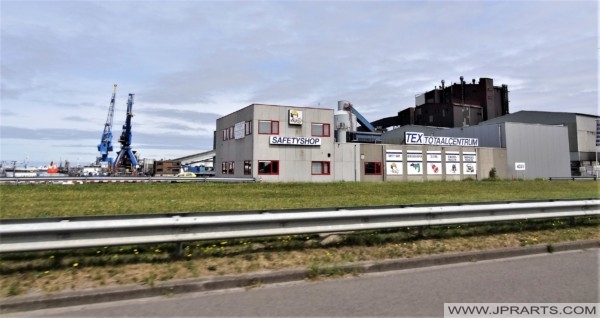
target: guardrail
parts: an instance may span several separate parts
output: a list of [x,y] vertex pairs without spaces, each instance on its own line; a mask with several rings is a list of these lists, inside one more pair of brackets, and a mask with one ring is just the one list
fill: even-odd
[[206,177],[139,177],[109,177],[90,176],[86,177],[4,177],[0,178],[0,183],[17,184],[34,184],[38,183],[51,184],[72,184],[95,183],[137,183],[160,182],[178,183],[183,182],[255,182],[256,178],[228,178]]
[[589,177],[583,176],[574,176],[570,177],[551,177],[550,176],[549,181],[558,180],[569,180],[573,181],[582,180],[590,180],[597,181],[598,179],[598,177],[594,176],[587,176]]
[[318,233],[338,232],[420,226],[426,226],[520,220],[600,215],[600,200],[590,200],[488,204],[427,206],[421,207],[391,207],[324,210],[320,211],[284,213],[286,211],[245,213],[225,212],[203,216],[198,213],[191,215],[149,216],[134,216],[128,219],[121,216],[114,219],[108,218],[89,218],[83,217],[72,219],[39,221],[34,219],[14,220],[0,220],[0,253],[140,244],[228,239]]

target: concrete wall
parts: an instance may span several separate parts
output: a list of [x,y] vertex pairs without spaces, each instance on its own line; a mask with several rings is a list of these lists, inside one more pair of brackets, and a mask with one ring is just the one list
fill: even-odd
[[481,180],[489,178],[489,174],[492,168],[496,168],[496,177],[502,179],[509,179],[509,173],[507,159],[507,153],[506,149],[498,148],[478,148],[478,165],[477,180]]
[[334,180],[337,181],[360,181],[360,144],[354,143],[336,143],[334,147],[334,155],[335,161],[333,162]]
[[[256,173],[256,162],[253,161],[254,156],[253,151],[253,137],[257,130],[257,124],[253,117],[254,106],[250,105],[224,117],[217,119],[216,128],[215,157],[214,168],[216,177],[252,177],[252,175],[244,175],[244,160],[253,160],[252,172]],[[223,130],[234,127],[236,123],[244,122],[247,121],[252,121],[252,127],[253,131],[251,135],[245,135],[240,139],[235,139],[223,140]],[[229,174],[222,174],[222,162],[234,162],[235,166],[233,175]]]
[[[361,181],[383,181],[385,171],[385,167],[383,149],[384,149],[381,144],[360,144],[360,171]],[[380,166],[380,174],[366,174],[365,167],[365,163],[378,163]]]

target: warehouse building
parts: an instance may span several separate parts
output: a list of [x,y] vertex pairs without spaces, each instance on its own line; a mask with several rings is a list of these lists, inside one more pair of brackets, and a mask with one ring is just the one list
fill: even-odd
[[486,124],[507,123],[521,123],[551,125],[566,127],[568,132],[568,147],[571,175],[576,176],[587,176],[598,175],[598,147],[600,143],[597,140],[599,136],[600,126],[600,116],[577,113],[557,112],[535,111],[520,111],[515,113],[492,119],[487,121]]
[[483,153],[491,150],[493,160],[484,160],[488,164],[478,166],[477,179],[482,179],[489,176],[489,172],[493,167],[500,178],[521,179],[528,179],[558,177],[571,177],[570,171],[568,133],[567,127],[561,126],[502,122],[495,124],[485,123],[475,126],[447,129],[434,127],[414,126],[404,126],[382,135],[382,142],[388,144],[399,144],[405,142],[407,132],[420,132],[426,135],[434,137],[442,136],[454,138],[474,138],[478,140],[477,152]]

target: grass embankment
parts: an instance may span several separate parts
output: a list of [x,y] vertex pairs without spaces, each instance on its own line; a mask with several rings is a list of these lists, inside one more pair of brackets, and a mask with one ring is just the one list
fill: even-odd
[[25,218],[130,214],[219,211],[335,207],[472,202],[597,198],[599,194],[599,183],[592,181],[464,181],[460,182],[402,182],[372,183],[262,183],[227,184],[219,183],[179,184],[98,184],[68,185],[0,185],[1,218]]
[[[419,231],[415,229],[401,229],[348,234],[338,242],[322,247],[316,235],[294,236],[260,239],[205,242],[195,242],[184,245],[183,256],[174,256],[176,244],[92,248],[79,250],[5,254],[0,259],[0,285],[2,297],[31,293],[49,293],[71,289],[80,289],[122,284],[139,284],[154,285],[157,281],[280,269],[294,267],[309,268],[316,275],[339,275],[336,266],[358,261],[413,257],[419,255],[543,244],[585,239],[600,240],[600,218],[579,218],[575,226],[565,220],[533,221],[468,226],[464,225],[429,228]],[[270,184],[91,184],[67,186],[53,185],[0,186],[0,198],[3,218],[11,218],[211,211],[393,205],[405,204],[593,198],[598,198],[598,182],[501,181],[488,182],[365,183],[300,184],[296,183]],[[335,269],[322,270],[329,266]]]

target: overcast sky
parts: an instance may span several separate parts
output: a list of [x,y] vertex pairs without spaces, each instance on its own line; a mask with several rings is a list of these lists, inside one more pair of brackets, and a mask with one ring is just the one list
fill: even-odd
[[212,149],[216,119],[253,103],[318,107],[336,109],[338,100],[350,100],[360,113],[371,121],[390,116],[415,104],[415,96],[438,86],[443,78],[448,86],[463,76],[468,81],[483,77],[492,78],[496,86],[508,84],[511,114],[520,110],[565,111],[598,115],[598,1],[213,1],[1,1],[1,67],[0,160],[45,164],[65,160],[82,164],[94,161],[106,119],[114,84],[118,84],[113,129],[114,158],[125,116],[128,93],[134,93],[133,147],[143,158],[170,159]]

